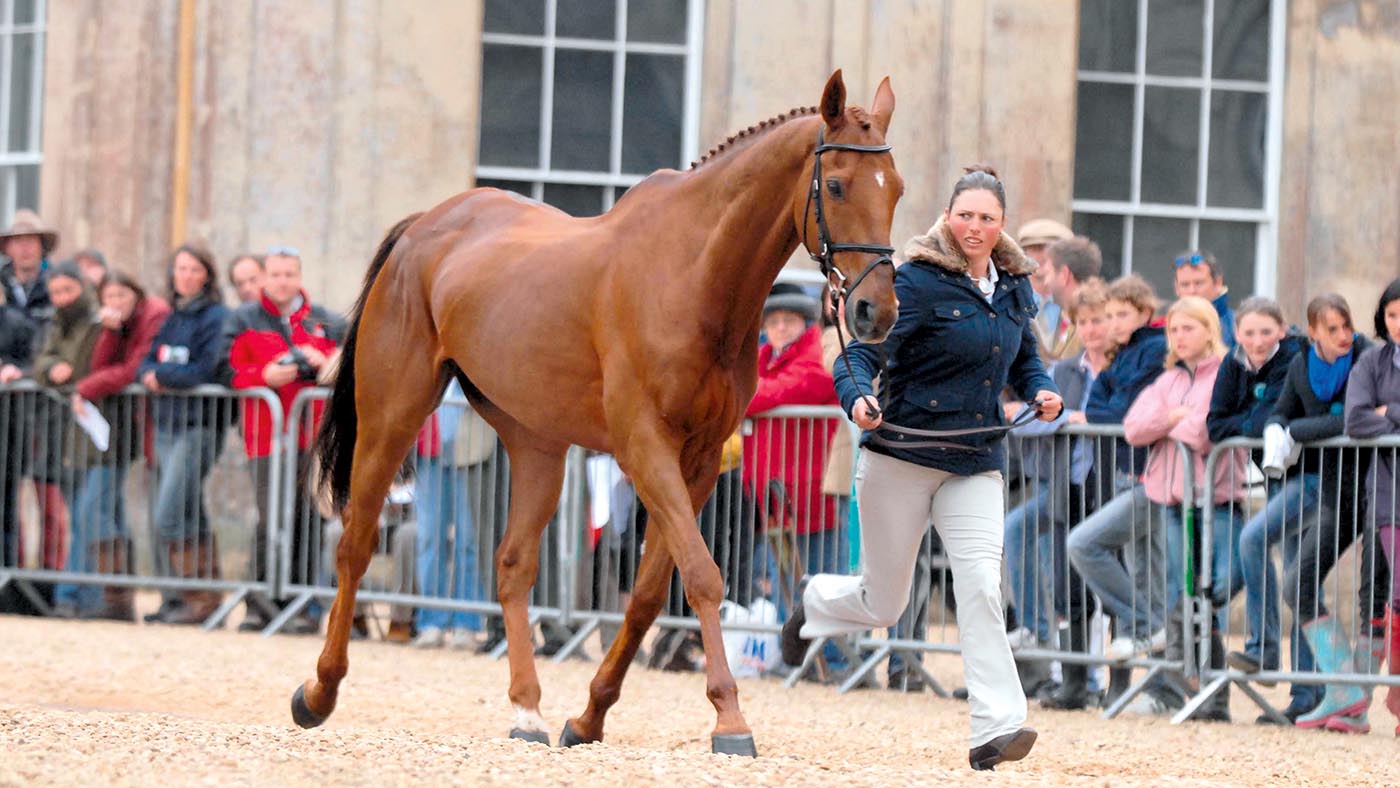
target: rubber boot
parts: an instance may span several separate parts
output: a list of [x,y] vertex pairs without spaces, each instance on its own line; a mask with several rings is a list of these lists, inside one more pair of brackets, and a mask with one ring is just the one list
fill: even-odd
[[[1376,673],[1383,663],[1387,644],[1384,631],[1385,623],[1383,618],[1372,621],[1358,640],[1355,658],[1357,672],[1367,675]],[[1368,686],[1361,689],[1368,701],[1358,714],[1331,718],[1325,725],[1328,730],[1345,733],[1364,734],[1369,733],[1371,728],[1368,717],[1372,688]]]
[[[1319,673],[1352,673],[1356,671],[1357,664],[1349,642],[1339,622],[1329,615],[1318,618],[1302,626],[1302,631],[1313,651],[1316,665]],[[1359,714],[1369,705],[1369,696],[1359,687],[1350,685],[1328,684],[1323,699],[1316,709],[1297,718],[1295,725],[1301,728],[1323,728],[1331,718]]]
[[[94,564],[100,574],[124,575],[128,573],[130,555],[130,541],[124,538],[102,540],[94,546]],[[134,622],[133,593],[131,587],[119,586],[108,586],[103,588],[103,607],[87,618]]]
[[[173,541],[167,544],[171,569],[177,576],[188,579],[214,580],[219,577],[216,543],[211,535],[201,540],[185,540]],[[173,610],[162,620],[166,623],[177,625],[200,625],[217,610],[222,600],[222,595],[216,591],[187,590],[180,593],[182,604]]]
[[[1392,611],[1388,643],[1388,659],[1390,676],[1400,675],[1400,612]],[[1390,686],[1387,691],[1385,702],[1387,710],[1400,721],[1400,686]],[[1398,724],[1395,731],[1396,736],[1400,738],[1400,724]]]
[[[1086,708],[1090,701],[1088,686],[1088,665],[1065,662],[1062,665],[1062,682],[1056,690],[1041,701],[1042,708],[1061,710],[1077,710]],[[1069,625],[1069,648],[1071,652],[1081,654],[1088,652],[1088,635],[1086,623],[1081,620],[1070,620]]]

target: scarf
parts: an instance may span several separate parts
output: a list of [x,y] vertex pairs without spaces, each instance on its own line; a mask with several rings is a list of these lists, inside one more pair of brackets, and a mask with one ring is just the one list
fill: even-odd
[[1321,401],[1330,403],[1345,386],[1352,366],[1352,354],[1348,353],[1331,363],[1325,361],[1318,355],[1315,345],[1309,349],[1307,363],[1309,383],[1314,393]]

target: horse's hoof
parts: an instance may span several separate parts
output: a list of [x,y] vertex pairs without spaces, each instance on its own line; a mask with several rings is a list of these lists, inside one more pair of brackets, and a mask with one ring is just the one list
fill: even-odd
[[304,690],[304,685],[299,685],[295,691],[291,701],[291,711],[294,722],[303,729],[315,728],[324,723],[327,718],[312,711],[306,702]]
[[517,739],[529,742],[550,746],[550,742],[548,734],[543,731],[512,728],[509,735],[510,739]]
[[572,747],[578,745],[590,743],[579,736],[573,727],[571,721],[566,721],[565,725],[559,737],[559,747],[564,748]]
[[751,734],[724,734],[722,735],[712,735],[712,753],[738,756],[757,757],[754,740]]

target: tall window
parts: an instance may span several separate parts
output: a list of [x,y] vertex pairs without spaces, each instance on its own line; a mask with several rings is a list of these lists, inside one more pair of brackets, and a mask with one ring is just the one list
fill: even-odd
[[1200,248],[1212,252],[1221,263],[1235,301],[1251,293],[1272,294],[1275,255],[1285,13],[1284,0],[1082,0],[1080,10],[1077,125],[1073,210],[1075,230],[1098,240],[1104,252],[1106,276],[1137,270],[1165,294],[1171,293],[1173,260],[1182,250]]
[[44,36],[46,13],[45,0],[8,0],[0,3],[0,126],[6,143],[0,153],[0,216],[7,223],[17,207],[38,209],[41,154]]
[[684,166],[694,155],[696,144],[703,0],[486,0],[484,24],[478,185],[511,189],[583,217],[606,211],[623,192],[656,168]]

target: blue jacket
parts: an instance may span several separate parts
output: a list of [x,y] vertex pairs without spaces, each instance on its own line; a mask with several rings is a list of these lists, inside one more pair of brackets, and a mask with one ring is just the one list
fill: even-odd
[[1237,349],[1223,361],[1217,376],[1207,420],[1208,435],[1213,444],[1234,437],[1260,438],[1282,392],[1292,358],[1309,347],[1305,338],[1292,333],[1282,339],[1274,356],[1257,371],[1249,371],[1242,349]]
[[[996,245],[993,258],[1000,278],[990,306],[967,275],[967,262],[949,231],[939,224],[928,235],[915,238],[904,251],[907,262],[895,271],[895,291],[900,303],[897,322],[884,343],[876,345],[853,342],[848,346],[851,374],[838,358],[832,374],[842,406],[849,413],[859,395],[870,393],[882,356],[888,360],[878,399],[886,422],[909,428],[939,430],[991,427],[1005,424],[998,394],[1009,382],[1020,397],[1029,402],[1039,390],[1056,390],[1038,355],[1032,323],[1037,310],[1027,276],[1035,266],[1004,233]],[[1003,433],[947,439],[970,449],[933,448],[902,450],[871,442],[867,432],[861,443],[869,450],[959,475],[1003,469]],[[885,431],[882,436],[891,441],[920,440]]]
[[[1086,421],[1096,424],[1121,424],[1129,409],[1140,393],[1164,371],[1167,346],[1163,329],[1144,325],[1132,334],[1127,344],[1120,348],[1109,366],[1102,371],[1095,381],[1085,408]],[[1124,441],[1116,441],[1115,457],[1111,459],[1100,454],[1100,472],[1111,476],[1113,472],[1141,474],[1145,467],[1147,452],[1146,447],[1134,449]],[[1116,461],[1116,469],[1103,467],[1105,460]]]
[[1228,289],[1211,302],[1216,310],[1221,324],[1222,338],[1228,348],[1233,349],[1236,343],[1234,314],[1228,303]]
[[[189,389],[200,385],[218,383],[220,367],[227,362],[228,350],[224,343],[223,328],[228,311],[224,306],[204,296],[177,306],[158,332],[145,359],[137,371],[138,382],[150,371],[154,371],[158,382],[165,389]],[[200,404],[186,397],[156,396],[154,407],[155,424],[158,428],[178,430],[188,426],[211,426],[228,420],[227,412],[220,420],[220,411],[231,411],[233,406],[209,402]]]

